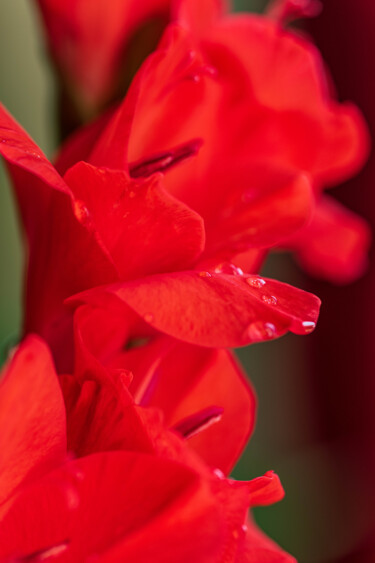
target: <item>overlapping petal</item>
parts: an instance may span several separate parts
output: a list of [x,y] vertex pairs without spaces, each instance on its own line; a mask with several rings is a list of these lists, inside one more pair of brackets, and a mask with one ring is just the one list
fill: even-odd
[[[191,561],[191,557],[215,562],[222,549],[220,514],[215,505],[215,501],[206,484],[187,468],[170,461],[153,458],[144,454],[124,452],[109,452],[91,455],[68,463],[19,493],[2,523],[0,534],[0,556],[5,560],[16,558],[25,559],[40,556],[55,555],[58,561],[81,561],[89,557],[100,556],[103,561],[117,561],[125,557],[127,561],[147,561],[152,552],[161,552],[160,561],[174,561],[177,553],[181,561]],[[167,552],[161,549],[171,537],[175,540]],[[35,511],[36,502],[39,508]]]
[[83,208],[81,221],[97,233],[116,267],[120,279],[126,280],[156,272],[173,271],[194,263],[204,249],[205,236],[203,222],[199,215],[171,196],[163,189],[160,176],[152,176],[143,180],[131,180],[124,171],[98,168],[82,162],[70,169],[64,178]]
[[368,252],[371,236],[368,224],[360,217],[331,198],[326,196],[320,200],[311,222],[298,236],[294,236],[284,245],[295,250],[298,259],[305,269],[315,275],[326,278],[336,284],[347,283],[353,281],[365,272],[368,264]]
[[[120,400],[123,395],[126,401],[129,421],[135,416],[139,416],[139,411],[134,415],[130,408],[129,395],[141,406],[161,410],[165,425],[189,440],[189,445],[207,464],[228,474],[235,464],[254,427],[255,419],[255,399],[253,390],[233,357],[225,350],[215,350],[184,344],[168,337],[154,336],[144,338],[134,335],[135,324],[128,322],[128,331],[124,331],[124,317],[116,306],[99,309],[86,305],[75,312],[76,355],[79,380],[86,386],[85,378],[91,378],[90,388],[93,398],[97,396],[93,381],[104,382],[109,394],[106,404],[111,405],[110,395],[117,391]],[[116,385],[108,388],[108,376],[117,384],[125,371],[129,397],[121,384],[117,390]],[[109,375],[102,376],[103,365],[108,367]],[[88,395],[84,401],[88,406],[91,400]],[[92,367],[87,371],[82,370],[83,365]],[[114,410],[107,417],[117,416]],[[229,432],[232,440],[226,440]],[[78,424],[74,422],[73,427],[77,428]],[[132,378],[127,379],[129,371]]]
[[313,295],[285,284],[256,276],[233,275],[204,271],[186,271],[168,274],[151,276],[131,282],[107,286],[83,293],[71,299],[75,304],[84,301],[100,306],[110,293],[132,309],[147,323],[159,331],[189,343],[212,347],[235,347],[280,336],[289,331],[300,334],[310,333],[315,327],[320,305],[319,299]]
[[3,369],[0,386],[0,469],[1,476],[0,485],[0,515],[4,510],[4,504],[18,486],[30,479],[34,479],[62,463],[66,455],[66,427],[64,402],[49,350],[39,338],[31,336],[14,352],[14,355]]

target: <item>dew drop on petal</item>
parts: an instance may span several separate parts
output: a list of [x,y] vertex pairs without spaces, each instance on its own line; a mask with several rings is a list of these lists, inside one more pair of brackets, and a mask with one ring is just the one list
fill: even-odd
[[238,276],[243,276],[243,272],[242,269],[228,262],[224,262],[219,264],[214,269],[215,273],[220,273]]
[[38,555],[38,559],[41,561],[46,559],[49,558],[57,556],[61,554],[68,549],[68,542],[65,542],[47,549]]
[[131,197],[131,199],[133,198],[137,195],[136,194],[133,190],[131,190],[128,195],[130,199]]
[[224,474],[219,468],[215,468],[213,471],[214,475],[220,479],[225,479],[225,475]]
[[67,487],[65,491],[67,505],[69,510],[73,511],[78,509],[78,508],[80,504],[80,498],[78,492],[75,487]]
[[154,319],[154,315],[150,313],[148,313],[144,315],[144,320],[148,323],[152,323]]
[[245,524],[243,524],[241,528],[243,533],[246,534],[248,529],[247,525]]
[[277,298],[274,296],[269,296],[263,295],[262,297],[262,301],[268,305],[277,305]]
[[258,276],[250,276],[245,280],[248,285],[255,288],[262,288],[266,283],[266,281],[260,277]]
[[208,278],[212,277],[210,273],[206,271],[200,271],[198,275],[200,276],[198,277],[204,278]]
[[85,222],[88,218],[90,214],[88,209],[84,202],[80,200],[75,200],[73,204],[73,210],[74,214],[78,220],[78,221],[83,222]]
[[304,329],[306,334],[308,334],[312,332],[315,328],[316,327],[316,323],[312,321],[304,321],[302,324],[302,325]]
[[246,334],[247,339],[249,339],[254,342],[260,341],[267,340],[277,337],[277,331],[275,326],[273,323],[260,321],[256,321],[251,323],[247,329]]

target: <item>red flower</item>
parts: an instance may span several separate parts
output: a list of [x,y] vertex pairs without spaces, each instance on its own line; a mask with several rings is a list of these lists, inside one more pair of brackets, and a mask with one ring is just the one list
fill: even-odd
[[[318,52],[308,40],[283,28],[283,20],[244,14],[236,15],[225,14],[219,2],[207,2],[205,11],[197,0],[183,0],[175,3],[175,18],[185,28],[170,27],[153,58],[147,62],[122,107],[115,114],[78,136],[62,153],[58,166],[64,170],[79,158],[88,159],[97,164],[123,168],[127,156],[137,174],[150,172],[150,163],[161,170],[173,163],[173,149],[199,138],[204,141],[198,158],[190,159],[166,174],[166,186],[169,191],[201,214],[205,221],[207,240],[205,258],[222,253],[223,259],[233,258],[233,251],[241,252],[258,246],[269,247],[277,243],[297,251],[297,256],[314,273],[339,282],[347,281],[361,274],[365,266],[369,240],[368,226],[361,219],[352,217],[322,196],[322,190],[347,178],[360,168],[368,153],[368,133],[362,117],[357,109],[349,103],[339,104],[332,94],[331,82]],[[308,218],[310,185],[313,189],[315,210],[305,230],[288,239],[289,233],[302,226]],[[293,9],[308,13],[309,2],[302,2]],[[109,143],[122,146],[121,150],[105,150]],[[289,17],[291,12],[281,10],[278,17]],[[326,219],[322,228],[322,214]]]
[[[211,272],[190,269],[199,265],[204,247],[204,228],[201,216],[163,190],[161,175],[132,180],[125,170],[104,168],[81,162],[69,169],[63,179],[19,126],[3,109],[0,116],[1,136],[0,151],[7,160],[12,175],[29,244],[29,266],[27,290],[25,332],[36,331],[46,339],[52,347],[61,369],[70,365],[69,338],[71,331],[71,314],[63,305],[63,300],[79,291],[110,282],[119,284],[108,288],[105,292],[115,294],[141,316],[150,325],[177,338],[199,345],[228,347],[276,337],[290,330],[299,334],[308,332],[315,326],[320,301],[311,295],[277,282],[239,275],[240,271],[224,265]],[[121,145],[114,144],[112,154],[120,151]],[[272,230],[276,233],[277,220],[274,216]],[[274,201],[267,195],[262,199],[270,201],[271,209]],[[104,299],[102,290],[96,290],[100,300]],[[105,154],[109,156],[110,145],[105,145]],[[269,233],[266,221],[265,239]],[[285,219],[281,211],[281,224]]]
[[[63,394],[60,389],[48,350],[38,338],[30,337],[18,349],[5,370],[0,387],[0,403],[7,406],[0,433],[2,482],[0,501],[0,557],[2,561],[36,561],[54,556],[56,560],[77,562],[96,556],[102,561],[149,561],[152,553],[153,560],[163,562],[198,560],[203,562],[250,561],[293,561],[290,557],[257,531],[250,520],[246,531],[244,524],[248,505],[272,503],[283,495],[278,479],[271,472],[248,483],[229,481],[214,473],[192,454],[175,433],[166,431],[148,409],[135,407],[126,388],[127,376],[116,384],[100,378],[83,379],[67,376],[62,377]],[[67,427],[66,431],[63,395],[66,405]]]

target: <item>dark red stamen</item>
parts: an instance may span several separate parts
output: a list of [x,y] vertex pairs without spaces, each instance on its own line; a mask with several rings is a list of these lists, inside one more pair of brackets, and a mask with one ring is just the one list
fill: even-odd
[[186,159],[191,157],[197,154],[203,143],[202,139],[195,139],[164,152],[150,157],[150,158],[135,162],[129,165],[130,176],[134,178],[147,177],[156,172],[163,172]]
[[223,413],[223,407],[211,406],[183,419],[174,426],[173,429],[181,434],[186,439],[190,438],[215,423],[220,421]]

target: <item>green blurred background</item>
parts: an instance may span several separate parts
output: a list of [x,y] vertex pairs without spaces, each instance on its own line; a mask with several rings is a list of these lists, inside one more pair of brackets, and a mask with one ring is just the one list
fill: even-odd
[[[313,378],[309,376],[309,358],[304,337],[288,336],[279,341],[255,346],[239,352],[254,385],[259,399],[258,427],[235,473],[235,477],[249,479],[273,468],[279,474],[286,490],[286,498],[278,505],[256,510],[256,518],[266,531],[286,549],[295,555],[301,563],[327,562],[337,560],[359,542],[366,531],[366,515],[359,511],[354,520],[350,509],[356,503],[350,496],[358,494],[358,490],[348,489],[337,473],[337,456],[344,444],[326,444],[319,441],[312,384]],[[40,22],[30,0],[0,0],[0,99],[47,154],[51,156],[56,148],[55,95],[53,76],[44,50]],[[0,278],[0,341],[3,354],[15,342],[20,331],[23,259],[21,239],[11,193],[3,168],[0,168],[0,261],[2,272]],[[304,287],[304,279],[289,258],[281,255],[272,258],[266,266],[266,275]],[[264,4],[263,0],[236,0],[237,9],[260,10]]]

